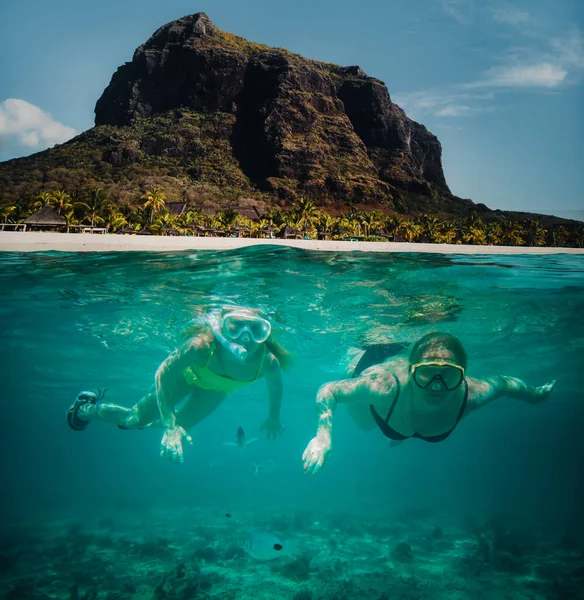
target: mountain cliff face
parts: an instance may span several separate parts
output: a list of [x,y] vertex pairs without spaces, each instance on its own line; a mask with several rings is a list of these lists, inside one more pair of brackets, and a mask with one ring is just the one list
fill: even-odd
[[423,126],[413,121],[391,100],[386,86],[357,67],[342,67],[305,58],[282,49],[269,48],[217,29],[205,13],[197,13],[163,25],[149,40],[135,51],[132,61],[120,66],[95,106],[95,127],[65,144],[26,158],[0,164],[0,184],[7,196],[44,186],[105,185],[112,197],[127,198],[150,185],[159,185],[170,199],[201,197],[202,192],[218,201],[244,194],[258,196],[284,205],[302,195],[320,204],[381,206],[407,213],[422,211],[463,214],[470,212],[476,205],[451,195],[442,170],[440,141]]
[[449,192],[441,166],[441,147],[439,141],[422,126],[408,118],[400,108],[391,102],[388,91],[383,83],[366,75],[357,67],[345,68],[309,60],[285,51],[254,44],[216,28],[205,14],[199,12],[163,26],[143,45],[136,50],[132,61],[119,68],[96,105],[96,125],[127,126],[140,119],[180,108],[206,113],[219,112],[234,114],[235,120],[230,139],[234,155],[252,184],[283,197],[291,197],[298,193],[345,197],[357,201],[381,201],[395,190],[422,192]]

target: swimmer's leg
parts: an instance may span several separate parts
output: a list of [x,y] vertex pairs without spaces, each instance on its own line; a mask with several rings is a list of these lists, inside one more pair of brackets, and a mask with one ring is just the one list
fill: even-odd
[[[98,420],[114,424],[123,429],[138,429],[155,425],[160,418],[160,414],[154,387],[132,407],[127,407],[105,402],[80,402],[81,394],[92,394],[84,392],[80,394],[68,412],[67,420],[72,429],[83,430],[91,420]],[[181,379],[167,391],[173,405],[177,403],[190,392],[191,388]]]
[[84,424],[80,429],[85,428],[90,421],[97,420],[113,424],[125,429],[130,429],[144,427],[159,416],[159,412],[155,392],[151,391],[132,407],[127,407],[105,402],[85,403],[77,409],[75,416],[77,420]]
[[222,392],[211,390],[206,390],[199,388],[194,388],[184,403],[176,412],[177,424],[188,430],[207,418],[224,400],[227,396],[226,392]]
[[408,344],[400,342],[393,342],[395,343],[375,344],[366,347],[364,352],[361,356],[351,375],[351,378],[356,378],[366,369],[374,365],[379,364],[403,352],[408,346]]

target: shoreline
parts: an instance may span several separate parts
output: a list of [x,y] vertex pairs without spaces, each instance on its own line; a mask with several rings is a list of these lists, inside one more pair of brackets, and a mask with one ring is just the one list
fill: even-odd
[[536,255],[565,254],[584,255],[584,248],[460,245],[446,244],[394,242],[364,242],[309,240],[297,240],[245,238],[141,236],[132,235],[63,233],[47,232],[14,232],[0,231],[0,252],[44,252],[49,251],[72,252],[103,252],[136,251],[166,252],[212,250],[234,250],[256,245],[293,247],[306,250],[342,252],[351,251],[400,253],[404,252],[448,254],[473,254],[514,255],[523,254]]

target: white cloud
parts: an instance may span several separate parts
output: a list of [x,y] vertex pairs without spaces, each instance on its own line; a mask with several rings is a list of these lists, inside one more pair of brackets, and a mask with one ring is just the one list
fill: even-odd
[[511,5],[503,5],[493,9],[493,18],[497,21],[508,25],[519,26],[526,26],[534,23],[534,19],[529,12],[525,11]]
[[469,106],[465,105],[448,104],[436,112],[437,116],[449,117],[466,116],[476,113],[476,110]]
[[392,100],[401,107],[407,110],[409,116],[415,119],[422,115],[429,114],[442,117],[453,117],[472,116],[479,113],[490,112],[492,108],[490,101],[494,99],[494,94],[487,91],[483,92],[479,91],[473,92],[451,88],[447,90],[431,90],[393,96]]
[[571,67],[579,69],[584,68],[584,40],[581,32],[575,29],[565,36],[561,38],[554,38],[550,40],[550,45],[553,51],[556,55],[559,61],[567,67]]
[[77,134],[76,130],[57,121],[49,114],[33,104],[20,99],[7,99],[0,103],[0,140],[4,145],[9,142],[30,148],[40,149],[50,147],[56,144],[65,142]]
[[460,24],[466,24],[469,20],[468,16],[470,5],[470,0],[440,0],[442,8],[446,14],[452,18]]
[[565,79],[568,72],[558,64],[554,64],[547,62],[537,64],[494,67],[487,71],[486,78],[463,86],[468,88],[487,87],[530,88],[554,88],[561,84]]

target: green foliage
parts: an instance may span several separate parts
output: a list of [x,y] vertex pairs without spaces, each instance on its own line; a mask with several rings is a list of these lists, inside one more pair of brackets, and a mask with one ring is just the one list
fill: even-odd
[[[543,216],[524,221],[525,215],[492,211],[459,198],[430,189],[417,193],[407,191],[409,166],[404,153],[394,156],[390,176],[396,185],[380,181],[375,154],[368,151],[347,122],[347,117],[327,96],[294,90],[277,105],[290,129],[282,136],[283,146],[278,156],[282,176],[268,179],[265,189],[257,189],[243,172],[233,153],[231,141],[236,115],[228,113],[200,113],[182,109],[139,120],[127,127],[101,126],[87,131],[68,142],[32,156],[0,163],[0,223],[18,223],[46,204],[51,204],[71,224],[104,224],[116,231],[125,227],[142,229],[158,222],[166,202],[187,201],[191,212],[172,225],[183,233],[193,232],[186,226],[204,222],[199,207],[212,206],[223,211],[239,197],[252,197],[272,207],[264,216],[267,223],[282,227],[285,223],[301,230],[330,232],[335,238],[375,236],[376,230],[413,242],[422,240],[439,243],[584,246],[584,231],[574,223]],[[222,32],[222,44],[254,53],[268,48]],[[335,65],[316,64],[327,77],[341,72]],[[237,221],[220,214],[214,225],[224,227]],[[287,53],[292,68],[300,68],[303,58]],[[153,228],[160,231],[166,222]]]

